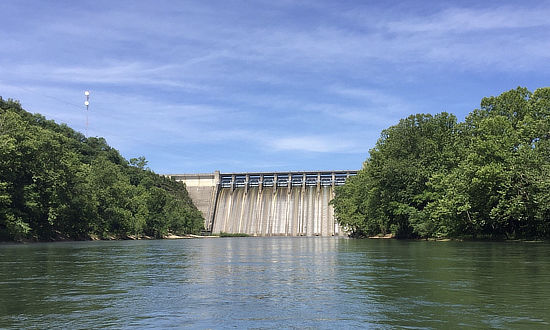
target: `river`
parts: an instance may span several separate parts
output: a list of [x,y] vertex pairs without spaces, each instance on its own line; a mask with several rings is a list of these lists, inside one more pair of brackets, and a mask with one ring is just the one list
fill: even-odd
[[202,328],[343,328],[447,328],[466,327],[489,328],[550,328],[550,244],[521,242],[446,242],[379,240],[361,240],[313,237],[305,238],[280,238],[235,238],[129,241],[70,242],[0,245],[0,328],[77,328],[120,327],[161,328],[175,327]]

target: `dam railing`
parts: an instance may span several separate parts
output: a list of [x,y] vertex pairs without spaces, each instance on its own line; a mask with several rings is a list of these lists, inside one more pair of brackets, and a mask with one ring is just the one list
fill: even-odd
[[220,174],[220,188],[257,187],[278,187],[301,186],[339,186],[345,184],[347,178],[357,174],[357,171],[328,171],[324,172],[276,172],[254,173],[228,173]]

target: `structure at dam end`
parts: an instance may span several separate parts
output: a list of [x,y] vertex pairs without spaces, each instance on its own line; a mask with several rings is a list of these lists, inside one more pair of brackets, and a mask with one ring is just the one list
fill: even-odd
[[254,236],[325,236],[346,235],[345,231],[336,222],[333,209],[329,203],[334,196],[334,188],[345,183],[350,176],[356,175],[358,171],[274,172],[247,173],[216,173],[196,174],[173,174],[167,176],[186,184],[190,196],[205,218],[205,230],[212,233],[242,233]]

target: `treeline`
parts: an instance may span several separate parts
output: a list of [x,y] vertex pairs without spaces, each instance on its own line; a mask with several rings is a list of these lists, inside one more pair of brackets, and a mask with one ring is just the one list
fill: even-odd
[[202,229],[203,219],[189,197],[184,185],[156,174],[145,168],[146,160],[142,157],[127,161],[102,138],[87,137],[63,124],[59,125],[39,115],[26,112],[17,101],[5,101],[0,96],[0,240],[23,240],[87,239],[95,235],[99,238],[141,236],[161,237],[169,233],[179,234],[196,233]]
[[333,203],[338,221],[349,228],[355,236],[370,236],[382,234],[392,234],[399,238],[550,238],[550,88],[537,89],[533,94],[523,87],[503,93],[497,97],[483,98],[480,107],[469,114],[463,122],[457,122],[457,117],[447,113],[414,115],[402,120],[396,125],[384,130],[358,174],[337,190]]

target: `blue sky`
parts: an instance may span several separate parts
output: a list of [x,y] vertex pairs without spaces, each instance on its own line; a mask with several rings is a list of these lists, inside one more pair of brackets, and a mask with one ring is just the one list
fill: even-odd
[[167,1],[43,1],[5,0],[0,2],[2,21],[0,29],[0,96],[20,100],[25,108],[85,132],[84,90],[91,90],[88,135],[104,137],[127,158],[145,155],[151,169],[159,173],[184,173],[207,172],[358,169],[379,137],[381,130],[414,113],[452,112],[461,119],[478,105],[482,97],[496,95],[518,86],[534,89],[550,85],[550,1],[538,1]]

